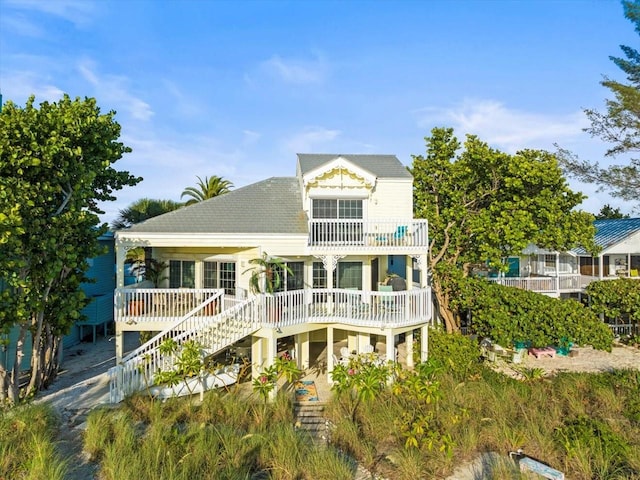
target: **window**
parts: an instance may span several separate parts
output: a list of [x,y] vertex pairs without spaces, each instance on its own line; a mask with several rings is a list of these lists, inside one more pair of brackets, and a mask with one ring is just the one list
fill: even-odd
[[556,256],[552,254],[545,254],[544,257],[545,267],[555,268],[556,262]]
[[335,271],[334,272],[334,288],[351,288],[359,290],[362,290],[362,262],[339,262]]
[[[362,262],[338,262],[337,266],[333,274],[333,284],[334,288],[352,288],[362,290]],[[327,288],[327,272],[321,262],[313,262],[313,288]]]
[[314,221],[311,236],[312,244],[318,242],[345,243],[362,242],[363,238],[362,233],[363,203],[363,199],[312,199],[312,218]]
[[318,289],[327,288],[327,272],[324,267],[322,262],[313,262],[313,281],[312,283],[313,287]]
[[312,218],[317,219],[363,219],[363,201],[360,199],[352,199],[348,200],[344,199],[312,199]]
[[304,289],[304,262],[285,262],[284,264],[289,267],[292,273],[291,274],[285,269],[280,269],[279,272],[281,279],[281,285],[274,291],[278,292]]
[[170,288],[195,288],[195,261],[170,260],[170,265],[169,284]]
[[228,295],[236,295],[236,266],[235,262],[219,262],[205,261],[203,264],[203,288],[223,288]]

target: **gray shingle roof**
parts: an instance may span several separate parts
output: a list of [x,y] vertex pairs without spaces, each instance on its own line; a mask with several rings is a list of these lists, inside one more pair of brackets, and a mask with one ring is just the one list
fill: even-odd
[[302,199],[298,179],[294,177],[274,177],[237,189],[217,197],[155,217],[134,226],[127,230],[131,232],[184,233],[255,233],[308,234],[307,216],[302,209]]
[[[613,219],[597,220],[593,222],[596,228],[595,241],[597,245],[605,249],[619,243],[632,234],[640,230],[640,218],[631,218],[627,219]],[[577,248],[572,251],[579,255],[585,255],[588,253],[582,248]]]
[[339,157],[343,157],[359,167],[366,170],[372,174],[379,178],[413,178],[407,169],[398,159],[395,155],[344,154],[297,154],[300,171],[304,174],[318,167]]

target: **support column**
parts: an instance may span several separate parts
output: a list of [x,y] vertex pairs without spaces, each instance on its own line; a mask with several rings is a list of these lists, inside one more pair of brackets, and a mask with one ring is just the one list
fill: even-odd
[[310,364],[310,349],[309,332],[303,332],[295,336],[294,343],[295,341],[295,350],[297,365],[299,369],[305,370],[309,368]]
[[351,331],[348,332],[347,341],[347,348],[349,349],[349,353],[354,351],[359,352],[359,344],[358,336],[355,332]]
[[251,378],[254,379],[258,377],[261,368],[264,361],[263,348],[263,340],[261,337],[257,337],[251,336],[251,355],[252,363]]
[[421,362],[427,361],[428,357],[428,334],[429,326],[425,325],[421,327],[421,348],[420,352]]
[[357,353],[359,354],[364,352],[364,347],[368,345],[370,345],[370,340],[371,342],[370,335],[367,333],[357,333]]
[[331,375],[331,371],[334,369],[333,352],[333,346],[334,340],[333,331],[333,327],[327,327],[327,344],[326,348],[327,366],[327,373],[328,377],[327,377],[329,384],[333,383]]
[[405,333],[406,355],[407,356],[406,360],[406,364],[408,368],[414,368],[413,352],[413,348],[414,334],[413,329]]
[[[277,355],[277,339],[276,332],[272,329],[269,337],[264,339],[266,346],[265,350],[266,356],[263,369],[273,366]],[[269,395],[269,399],[274,400],[278,390],[278,385],[276,382],[275,388],[271,391]]]
[[395,352],[396,351],[395,342],[395,336],[391,330],[388,330],[385,334],[386,355],[387,361],[391,360],[395,363],[397,360]]
[[115,322],[115,343],[116,365],[118,365],[122,362],[124,345],[123,344],[123,333],[120,328],[119,322]]

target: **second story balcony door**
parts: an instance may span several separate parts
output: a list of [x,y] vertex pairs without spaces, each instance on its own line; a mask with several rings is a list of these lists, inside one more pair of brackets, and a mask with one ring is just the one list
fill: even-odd
[[363,199],[312,199],[312,208],[313,230],[310,234],[310,241],[311,245],[322,244],[355,244],[364,242],[363,229]]

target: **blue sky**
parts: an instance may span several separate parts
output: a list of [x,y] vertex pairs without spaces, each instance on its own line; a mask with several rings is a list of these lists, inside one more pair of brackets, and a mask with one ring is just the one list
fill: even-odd
[[[104,221],[112,221],[120,210],[141,197],[179,200],[183,189],[196,183],[196,176],[219,175],[233,182],[236,188],[273,176],[294,176],[296,153],[394,153],[406,165],[424,151],[424,137],[436,126],[453,127],[460,138],[473,133],[493,146],[512,153],[523,148],[554,149],[554,143],[602,163],[606,145],[581,130],[588,125],[582,108],[601,108],[609,92],[599,84],[604,75],[625,80],[608,56],[621,54],[619,44],[636,46],[638,38],[617,0],[528,1],[354,1],[60,0],[0,0],[0,89],[4,98],[23,106],[31,93],[41,100],[56,101],[62,94],[95,97],[102,111],[116,110],[123,142],[134,149],[115,166],[145,178],[138,186],[117,192],[118,201],[104,204]],[[605,202],[630,213],[630,207],[590,186],[571,181],[572,187],[589,195],[583,209],[596,213]]]

